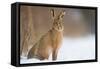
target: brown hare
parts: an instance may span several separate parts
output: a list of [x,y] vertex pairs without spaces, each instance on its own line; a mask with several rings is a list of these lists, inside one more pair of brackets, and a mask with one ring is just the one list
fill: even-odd
[[53,22],[52,27],[46,34],[41,37],[43,38],[39,38],[41,39],[29,50],[27,58],[29,59],[32,58],[36,58],[40,60],[48,59],[51,53],[52,53],[52,60],[56,60],[57,58],[58,51],[61,46],[62,41],[63,37],[63,29],[64,31],[63,22],[63,18],[65,14],[65,11],[64,10],[60,12],[60,14],[59,15],[55,15],[54,9],[51,9],[51,11]]

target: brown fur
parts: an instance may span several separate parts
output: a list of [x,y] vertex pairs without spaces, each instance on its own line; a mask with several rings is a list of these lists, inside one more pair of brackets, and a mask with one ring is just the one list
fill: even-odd
[[62,21],[63,17],[65,14],[65,13],[63,10],[57,17],[55,14],[53,9],[52,8],[51,13],[52,13],[53,25],[51,29],[43,36],[42,35],[42,39],[41,37],[40,39],[30,50],[27,57],[29,58],[27,59],[32,58],[36,58],[41,60],[48,59],[51,53],[52,53],[52,60],[56,60],[57,58],[57,56],[59,49],[60,48],[63,37],[63,29],[64,29],[62,24],[63,22]]

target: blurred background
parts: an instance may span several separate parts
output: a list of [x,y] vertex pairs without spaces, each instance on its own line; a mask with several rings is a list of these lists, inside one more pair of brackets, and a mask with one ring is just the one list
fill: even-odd
[[[79,46],[77,45],[80,40],[81,42],[81,39],[83,39],[81,43],[87,43],[83,41],[85,41],[89,40],[90,38],[90,45],[92,41],[92,43],[93,43],[91,47],[93,48],[93,52],[91,53],[91,51],[90,51],[91,55],[93,53],[94,53],[95,39],[95,14],[95,10],[91,9],[85,9],[69,8],[59,8],[49,7],[33,6],[21,6],[20,11],[20,29],[21,43],[20,47],[21,45],[20,51],[21,49],[21,56],[27,56],[27,53],[30,48],[47,32],[52,28],[52,23],[53,21],[51,17],[52,16],[50,12],[50,9],[54,9],[56,15],[60,13],[60,11],[65,10],[66,12],[66,13],[63,20],[64,22],[64,41],[62,41],[66,43],[66,41],[69,42],[69,47],[71,43],[77,43],[76,46],[77,47],[79,48]],[[75,41],[73,42],[73,41],[70,42],[66,39],[73,40]],[[89,49],[88,48],[85,50],[92,50],[91,49],[89,46]],[[63,43],[63,45],[68,46],[67,45]],[[86,40],[85,39],[82,38],[86,38]],[[85,49],[83,49],[84,52]],[[75,55],[74,53],[73,57]],[[65,48],[64,46],[62,47]],[[76,58],[78,59],[77,56]],[[81,45],[83,44],[79,44]],[[86,45],[88,44],[84,44]],[[79,38],[79,41],[78,40]],[[63,52],[64,54],[64,51]],[[94,55],[93,56],[94,58]]]

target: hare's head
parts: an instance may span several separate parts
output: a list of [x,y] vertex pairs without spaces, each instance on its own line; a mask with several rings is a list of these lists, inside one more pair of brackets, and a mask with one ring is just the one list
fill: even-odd
[[51,11],[53,22],[53,28],[58,31],[62,31],[64,29],[63,25],[63,21],[62,21],[65,14],[65,11],[64,10],[62,11],[57,15],[55,13],[54,9],[51,9]]

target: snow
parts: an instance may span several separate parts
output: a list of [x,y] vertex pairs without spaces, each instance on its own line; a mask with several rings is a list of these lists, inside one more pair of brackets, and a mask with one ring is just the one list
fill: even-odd
[[76,38],[64,37],[62,45],[59,51],[58,56],[56,61],[52,61],[51,59],[51,55],[50,54],[49,60],[45,60],[41,61],[37,59],[33,58],[34,59],[28,59],[25,57],[21,57],[21,61],[20,62],[21,64],[34,63],[49,62],[65,61],[69,61],[82,60],[95,59],[95,36],[93,35],[89,35],[87,36]]

